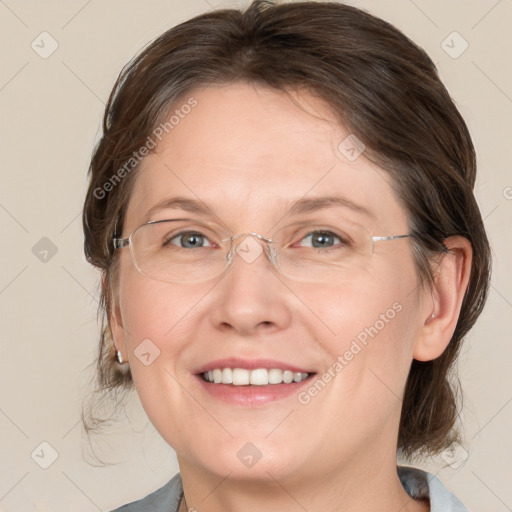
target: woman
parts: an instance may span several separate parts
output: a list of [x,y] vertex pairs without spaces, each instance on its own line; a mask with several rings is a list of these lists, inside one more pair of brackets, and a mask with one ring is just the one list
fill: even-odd
[[85,252],[88,260],[102,271],[103,328],[98,363],[100,387],[106,391],[135,387],[150,421],[176,452],[180,471],[168,484],[141,500],[117,509],[125,511],[316,510],[457,511],[467,510],[433,475],[409,466],[397,466],[397,455],[438,454],[458,439],[454,426],[458,406],[448,377],[462,341],[484,307],[490,275],[490,249],[473,191],[476,170],[474,149],[466,127],[428,56],[394,27],[358,9],[335,3],[310,2],[278,5],[256,0],[245,12],[222,10],[201,15],[164,33],[122,70],[106,109],[102,136],[91,161],[91,179],[84,210]]

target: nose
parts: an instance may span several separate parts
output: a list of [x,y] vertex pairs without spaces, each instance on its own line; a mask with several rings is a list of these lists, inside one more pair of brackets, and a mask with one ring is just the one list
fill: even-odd
[[225,331],[232,331],[244,336],[255,334],[259,332],[269,334],[285,328],[291,324],[290,292],[278,276],[275,268],[267,256],[263,237],[250,233],[238,237],[234,244],[231,256],[232,260],[229,269],[219,284],[215,287],[216,293],[214,304],[211,311],[211,321],[216,328]]

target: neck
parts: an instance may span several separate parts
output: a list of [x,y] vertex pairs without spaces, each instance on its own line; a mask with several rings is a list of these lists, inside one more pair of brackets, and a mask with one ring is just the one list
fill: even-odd
[[329,473],[320,475],[313,471],[301,478],[297,476],[276,478],[271,475],[271,471],[267,472],[258,479],[249,480],[235,477],[231,474],[224,478],[189,466],[180,461],[180,467],[185,497],[178,512],[202,511],[207,512],[233,512],[243,510],[247,512],[256,512],[263,509],[269,512],[280,512],[284,509],[299,512],[307,511],[338,512],[362,512],[368,510],[415,512],[428,512],[430,508],[428,501],[419,501],[411,499],[403,489],[396,471],[396,459],[385,466],[376,459],[370,467],[364,467],[359,460],[349,466],[339,467]]

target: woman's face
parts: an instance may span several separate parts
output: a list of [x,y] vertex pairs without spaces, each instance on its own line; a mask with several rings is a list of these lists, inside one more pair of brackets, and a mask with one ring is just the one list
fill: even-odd
[[[141,402],[152,423],[177,453],[182,471],[185,467],[233,478],[268,479],[270,474],[277,479],[321,478],[343,464],[361,464],[395,455],[402,396],[422,321],[422,299],[408,238],[376,242],[370,259],[355,259],[337,271],[316,272],[313,279],[305,270],[302,279],[291,279],[276,273],[264,253],[254,260],[243,253],[259,254],[255,238],[249,239],[225,275],[196,283],[166,283],[141,275],[133,265],[128,248],[121,250],[117,305],[112,321],[115,343],[129,363]],[[270,237],[275,227],[289,224],[333,226],[343,223],[371,236],[408,234],[407,216],[393,195],[388,174],[367,160],[332,116],[326,104],[308,94],[294,95],[302,109],[283,92],[238,82],[228,86],[197,89],[189,94],[198,102],[165,134],[155,153],[144,158],[125,216],[124,237],[147,221],[182,218],[210,220],[229,227],[234,234],[253,232]],[[301,383],[241,386],[203,382],[200,372],[210,368],[303,369],[311,375]],[[362,209],[332,202],[291,216],[289,209],[295,202],[326,197],[340,197]],[[209,207],[210,215],[170,206],[148,211],[164,201],[179,196]],[[313,251],[312,240],[303,231],[288,251]],[[192,243],[209,244],[197,237]],[[340,240],[327,238],[336,245]],[[178,237],[172,243],[183,244]]]

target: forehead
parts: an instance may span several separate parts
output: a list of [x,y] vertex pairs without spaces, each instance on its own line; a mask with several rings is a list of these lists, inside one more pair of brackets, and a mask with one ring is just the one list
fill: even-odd
[[[330,109],[323,101],[304,92],[287,94],[267,87],[244,83],[191,90],[171,107],[169,117],[175,113],[173,127],[163,137],[156,150],[144,159],[139,169],[127,213],[126,224],[133,229],[147,220],[147,210],[171,196],[188,197],[205,203],[230,224],[237,223],[253,230],[267,217],[282,215],[287,206],[300,198],[339,195],[376,213],[381,227],[393,221],[395,225],[406,226],[405,215],[395,199],[388,174],[362,156],[351,162],[339,146],[350,134],[336,120]],[[192,99],[196,103],[193,109],[179,109]]]

